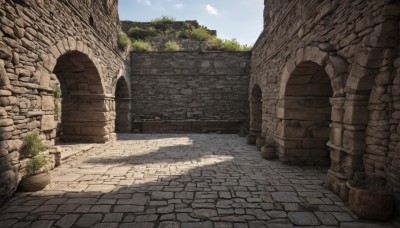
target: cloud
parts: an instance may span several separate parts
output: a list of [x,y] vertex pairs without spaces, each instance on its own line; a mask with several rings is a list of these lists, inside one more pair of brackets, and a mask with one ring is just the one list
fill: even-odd
[[151,1],[149,0],[137,0],[137,2],[146,4],[147,5],[151,5]]
[[208,4],[206,6],[206,11],[210,14],[215,15],[219,15],[219,14],[218,10],[214,7]]
[[177,4],[175,4],[174,7],[178,9],[181,9],[183,6],[183,4],[179,3]]

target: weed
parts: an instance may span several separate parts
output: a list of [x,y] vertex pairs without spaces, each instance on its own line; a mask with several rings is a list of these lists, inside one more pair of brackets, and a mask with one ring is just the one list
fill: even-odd
[[125,51],[128,50],[131,43],[131,42],[128,36],[124,32],[120,32],[118,35],[118,46],[121,51]]
[[138,52],[148,52],[153,50],[153,49],[150,43],[142,40],[134,40],[131,45],[131,51]]
[[143,40],[149,37],[157,36],[158,32],[155,28],[151,27],[147,28],[142,28],[135,26],[137,27],[133,27],[128,30],[127,34],[130,38],[138,40]]
[[181,49],[181,48],[178,43],[177,43],[173,41],[170,41],[166,42],[164,46],[166,48],[163,50],[168,51],[180,51]]
[[174,22],[177,20],[173,17],[167,16],[161,16],[160,18],[156,18],[152,20],[151,21],[152,24],[160,25],[161,24],[169,24]]

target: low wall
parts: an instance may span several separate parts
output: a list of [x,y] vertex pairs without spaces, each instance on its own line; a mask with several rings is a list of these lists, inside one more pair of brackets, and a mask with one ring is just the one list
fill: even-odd
[[131,60],[132,72],[131,77],[133,97],[132,113],[133,129],[148,132],[164,132],[187,131],[194,132],[203,131],[213,131],[230,132],[239,131],[242,125],[248,121],[248,103],[247,98],[250,69],[250,52],[151,52],[149,53],[131,53]]

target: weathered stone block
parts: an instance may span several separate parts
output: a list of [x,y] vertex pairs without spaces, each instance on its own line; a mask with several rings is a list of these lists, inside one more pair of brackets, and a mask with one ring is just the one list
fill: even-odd
[[45,111],[53,111],[55,107],[54,102],[54,97],[52,96],[42,96],[42,110]]
[[56,123],[54,119],[54,116],[52,115],[43,115],[41,119],[41,130],[43,131],[47,131],[52,130],[56,127]]

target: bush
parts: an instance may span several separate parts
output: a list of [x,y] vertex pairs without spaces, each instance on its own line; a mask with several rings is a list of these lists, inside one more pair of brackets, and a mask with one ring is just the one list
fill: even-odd
[[23,156],[24,155],[26,157],[33,157],[46,150],[46,147],[42,142],[38,133],[37,132],[33,132],[26,135],[23,140],[23,145],[21,151]]
[[134,40],[132,43],[131,47],[131,51],[138,52],[145,52],[152,51],[153,49],[150,43],[145,41],[139,40]]
[[138,40],[143,40],[149,37],[155,36],[159,33],[158,32],[155,28],[151,27],[147,28],[133,27],[129,29],[127,33],[130,38]]
[[152,24],[160,25],[161,24],[169,24],[174,22],[177,20],[173,17],[165,16],[161,16],[160,18],[156,18],[152,20],[151,21]]
[[177,43],[173,41],[169,41],[164,44],[165,49],[163,50],[170,51],[180,51],[181,49],[180,45]]
[[60,88],[56,86],[54,90],[54,105],[55,119],[58,120],[60,116],[61,112],[60,102],[61,94]]
[[208,48],[212,50],[218,50],[220,49],[222,44],[222,40],[216,37],[212,37],[214,38],[208,40],[207,43]]
[[130,39],[129,38],[124,32],[120,32],[118,35],[118,46],[121,51],[125,51],[128,50],[131,43]]
[[221,47],[223,49],[229,51],[241,51],[242,49],[242,48],[241,44],[234,39],[230,40],[222,40]]
[[190,31],[187,29],[182,29],[184,30],[180,30],[176,31],[175,37],[177,38],[181,38],[186,39],[190,38]]
[[38,172],[43,166],[47,164],[47,160],[45,156],[43,155],[39,155],[37,156],[36,156],[29,161],[27,165],[27,172],[30,174],[34,174]]
[[201,27],[200,28],[196,28],[191,30],[189,36],[189,38],[200,41],[204,41],[211,40],[214,36],[209,33],[205,28]]

